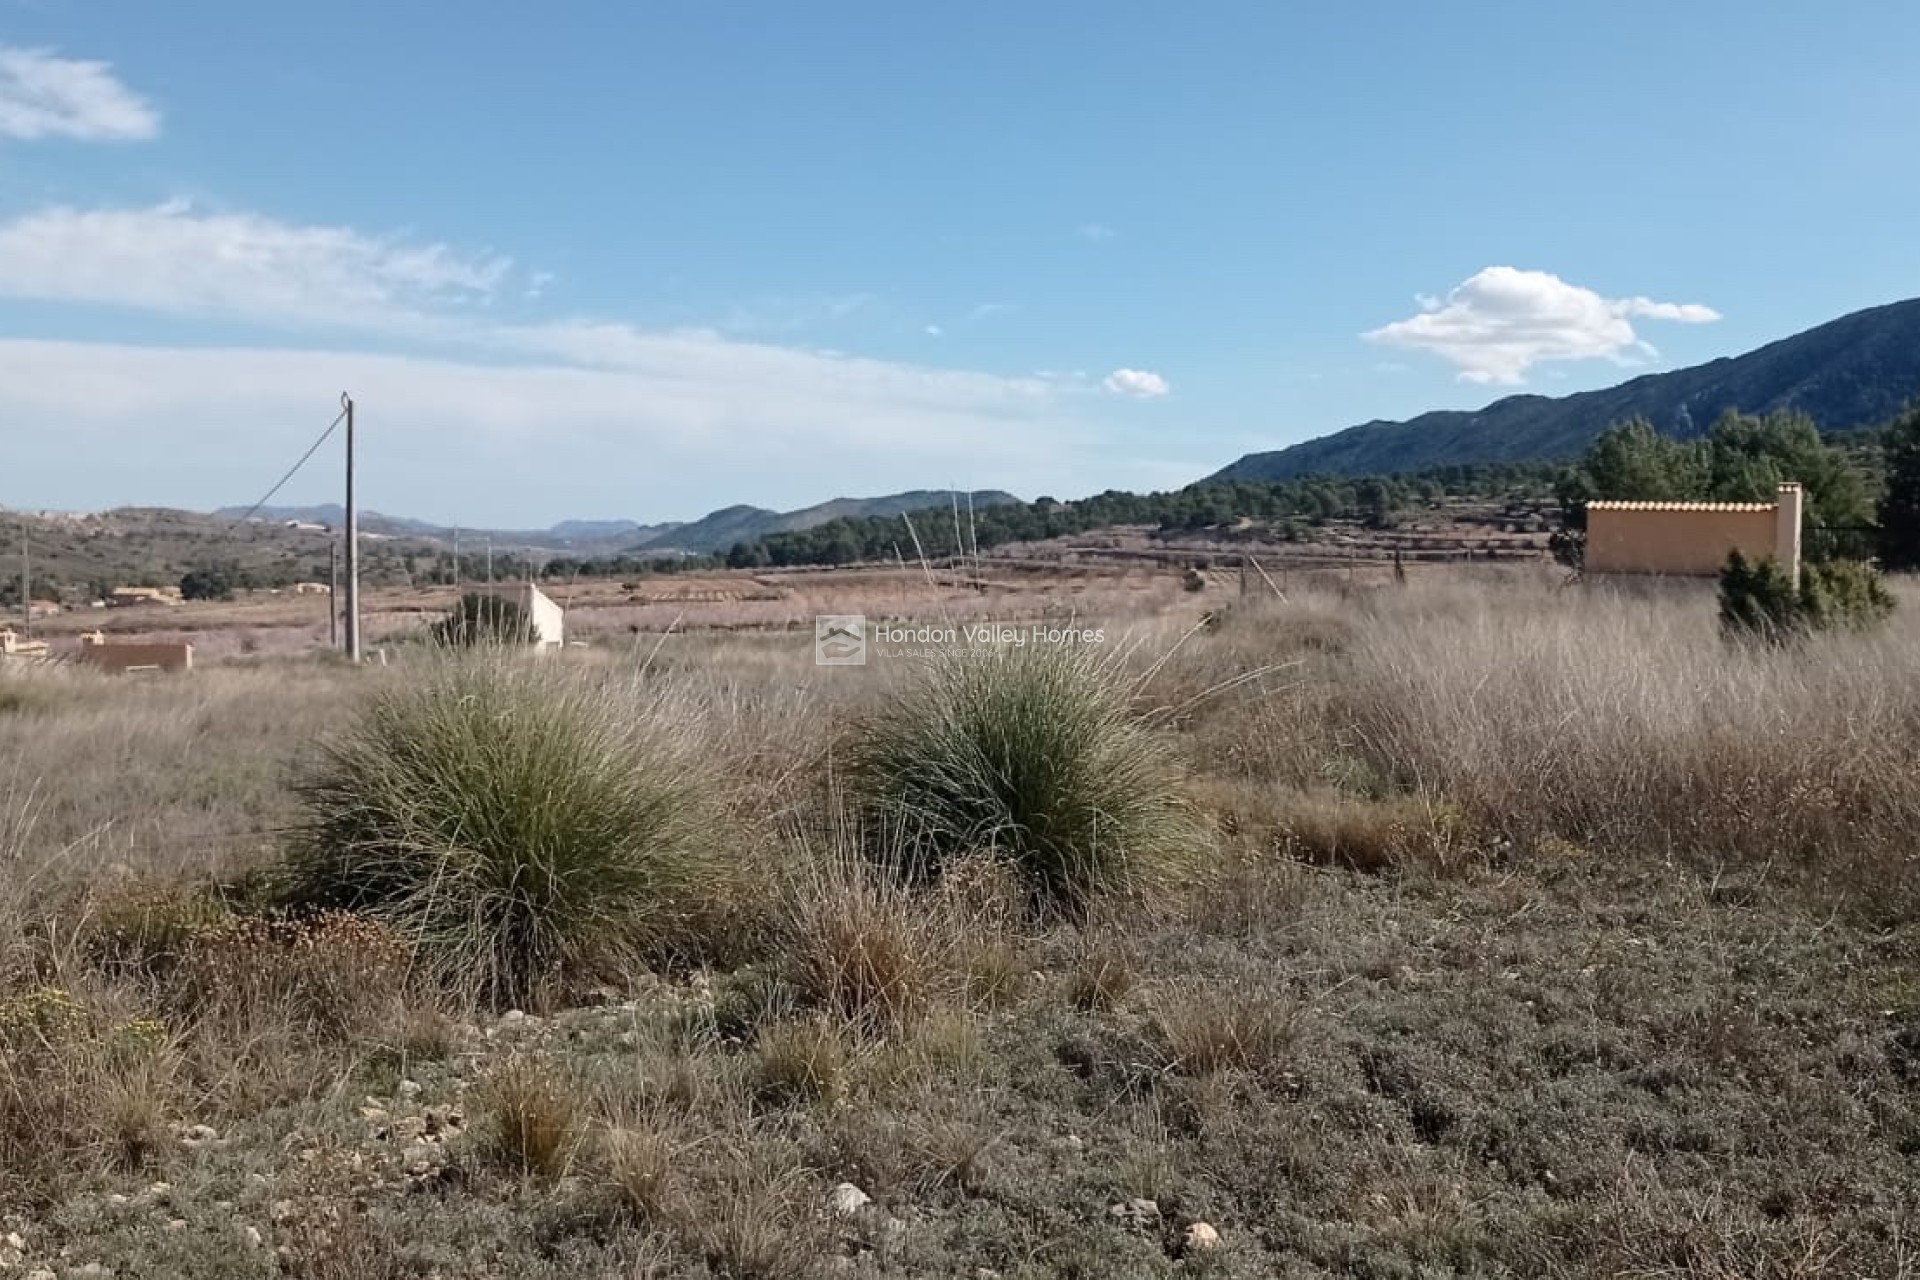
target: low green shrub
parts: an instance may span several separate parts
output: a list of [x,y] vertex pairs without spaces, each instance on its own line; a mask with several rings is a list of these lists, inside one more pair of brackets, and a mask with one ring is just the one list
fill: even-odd
[[858,727],[847,748],[851,786],[866,831],[876,834],[885,856],[914,880],[932,880],[955,860],[979,851],[1005,857],[1018,869],[1031,904],[1053,913],[1080,914],[1098,894],[1140,894],[1182,874],[1202,847],[1202,830],[1180,791],[1180,772],[1171,739],[1135,713],[1127,673],[1089,649],[1034,644],[955,654],[933,661],[888,707]]
[[1862,630],[1884,622],[1894,610],[1894,601],[1877,572],[1865,562],[1842,560],[1808,562],[1803,565],[1798,583],[1771,557],[1752,562],[1737,550],[1731,553],[1720,576],[1719,615],[1723,633],[1734,639],[1752,639],[1775,644],[1786,643],[1815,631],[1841,629]]
[[424,969],[487,1000],[522,1004],[603,964],[624,964],[650,948],[673,948],[727,883],[711,780],[683,745],[687,735],[655,707],[631,708],[571,674],[489,658],[438,664],[410,683],[385,685],[368,699],[350,729],[326,745],[318,765],[295,786],[305,814],[294,834],[286,892],[297,905],[375,912],[416,947]]
[[490,645],[506,647],[530,645],[534,638],[534,627],[528,612],[514,599],[483,592],[466,592],[446,615],[434,624],[430,634],[438,644],[459,647]]

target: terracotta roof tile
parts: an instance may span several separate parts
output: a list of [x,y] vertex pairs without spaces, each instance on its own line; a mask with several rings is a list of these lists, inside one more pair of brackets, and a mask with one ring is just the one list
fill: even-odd
[[1731,512],[1755,513],[1773,511],[1776,503],[1739,503],[1719,502],[1603,500],[1587,502],[1586,507],[1588,511]]

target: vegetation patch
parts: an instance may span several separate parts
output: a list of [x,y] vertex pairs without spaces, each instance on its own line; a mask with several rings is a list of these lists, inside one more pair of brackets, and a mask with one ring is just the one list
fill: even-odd
[[862,724],[849,742],[850,772],[868,830],[884,834],[886,855],[913,880],[932,880],[957,858],[984,851],[1004,857],[1018,868],[1032,904],[1051,912],[1078,915],[1101,895],[1141,896],[1178,878],[1205,849],[1201,828],[1180,790],[1180,772],[1170,737],[1144,721],[1132,708],[1130,678],[1117,664],[1088,650],[1069,646],[1002,646],[933,661],[889,707]]
[[1719,579],[1719,616],[1723,632],[1729,637],[1782,645],[1817,631],[1840,629],[1863,630],[1884,622],[1894,612],[1895,600],[1871,565],[1856,561],[1813,561],[1802,565],[1798,583],[1771,557],[1751,562],[1737,550],[1731,553]]
[[495,658],[443,663],[371,694],[351,728],[327,744],[320,762],[297,786],[305,811],[291,859],[291,897],[303,905],[377,913],[415,945],[432,973],[494,1002],[523,1003],[604,963],[634,962],[651,948],[671,946],[728,878],[719,854],[713,788],[656,706],[625,705],[584,681]]

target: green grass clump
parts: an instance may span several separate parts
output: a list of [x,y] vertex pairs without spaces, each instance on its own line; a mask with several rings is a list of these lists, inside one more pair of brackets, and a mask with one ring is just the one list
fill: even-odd
[[1179,773],[1171,739],[1134,712],[1131,683],[1122,668],[1088,650],[1059,646],[1007,647],[937,660],[888,708],[860,727],[848,748],[854,793],[864,809],[865,829],[885,833],[887,854],[915,878],[932,879],[955,859],[983,850],[1005,857],[1018,869],[1032,904],[1050,912],[1077,916],[1098,894],[1140,894],[1182,871],[1201,847],[1200,829],[1179,791]]
[[531,615],[514,599],[485,592],[468,592],[462,596],[452,609],[431,627],[430,635],[437,644],[456,647],[521,646],[531,644],[536,637]]
[[651,948],[682,945],[681,933],[706,914],[705,896],[723,891],[728,878],[718,856],[711,787],[658,707],[634,706],[571,674],[491,656],[436,664],[406,683],[389,684],[371,695],[350,728],[326,745],[319,764],[296,788],[304,809],[289,867],[291,896],[297,904],[375,912],[414,944],[424,968],[483,999],[523,1004],[598,966],[627,963]]

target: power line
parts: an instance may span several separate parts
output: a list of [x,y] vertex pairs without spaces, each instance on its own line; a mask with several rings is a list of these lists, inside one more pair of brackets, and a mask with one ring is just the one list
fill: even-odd
[[292,467],[268,490],[266,494],[242,515],[233,521],[233,525],[245,522],[261,509],[299,470],[314,454],[348,416],[348,409],[343,407],[341,412]]

